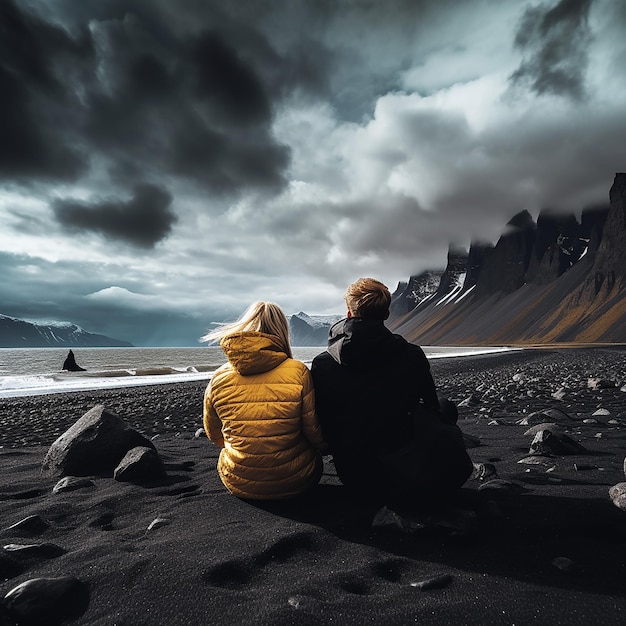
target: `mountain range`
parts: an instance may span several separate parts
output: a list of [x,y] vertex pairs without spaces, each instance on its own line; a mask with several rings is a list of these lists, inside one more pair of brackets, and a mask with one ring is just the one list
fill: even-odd
[[297,314],[289,317],[290,333],[290,341],[293,346],[327,346],[329,328],[343,317],[340,315],[310,316],[303,312]]
[[88,332],[75,324],[68,322],[30,322],[0,314],[0,347],[10,348],[45,347],[132,347],[131,343],[101,335]]
[[450,248],[446,269],[424,272],[399,285],[393,295],[389,327],[412,342],[428,345],[523,345],[554,343],[626,343],[626,179],[626,173],[617,173],[609,193],[608,206],[583,210],[579,221],[574,214],[564,214],[543,210],[535,221],[526,210],[511,218],[497,244],[472,243],[469,250]]

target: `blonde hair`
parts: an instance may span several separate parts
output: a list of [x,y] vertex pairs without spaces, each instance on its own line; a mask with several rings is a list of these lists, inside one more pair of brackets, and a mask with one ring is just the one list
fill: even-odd
[[388,288],[381,282],[372,278],[360,278],[349,286],[344,297],[348,309],[353,317],[357,317],[365,319],[376,319],[383,320],[387,318],[391,301],[391,295]]
[[219,341],[226,336],[248,331],[259,332],[271,335],[278,339],[282,350],[291,358],[292,354],[289,335],[289,325],[285,314],[277,304],[271,302],[259,301],[251,304],[237,321],[221,325],[214,330],[210,331],[200,339],[204,342]]

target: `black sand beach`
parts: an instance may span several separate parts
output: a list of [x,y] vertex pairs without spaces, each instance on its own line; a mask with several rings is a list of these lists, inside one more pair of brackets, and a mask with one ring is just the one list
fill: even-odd
[[[393,514],[350,500],[335,476],[331,458],[327,457],[322,482],[310,495],[291,502],[255,505],[235,499],[223,487],[214,469],[219,450],[196,432],[201,426],[201,403],[204,384],[170,385],[1,400],[0,499],[0,598],[27,579],[72,576],[83,582],[90,598],[67,623],[98,625],[251,624],[623,624],[626,620],[626,512],[613,505],[608,488],[625,480],[626,432],[626,352],[616,349],[531,350],[488,356],[432,360],[432,370],[439,389],[461,405],[459,424],[472,446],[468,451],[478,469],[457,498],[454,510],[413,518],[409,527]],[[92,476],[93,485],[72,491],[53,494],[57,479],[41,474],[42,461],[50,444],[95,404],[103,404],[151,439],[166,465],[168,477],[145,487]],[[548,422],[586,449],[575,453],[528,456],[533,434],[524,434],[537,422]],[[8,527],[34,514],[49,525],[28,531]],[[54,544],[62,550],[19,551],[5,547],[17,544]],[[0,612],[0,624],[14,623]]]

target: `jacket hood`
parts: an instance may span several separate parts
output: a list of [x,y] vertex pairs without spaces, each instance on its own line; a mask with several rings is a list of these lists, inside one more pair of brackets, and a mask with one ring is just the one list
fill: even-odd
[[387,362],[396,358],[406,350],[406,341],[386,328],[383,321],[358,318],[345,318],[336,323],[330,328],[327,351],[337,363],[358,367],[361,363],[369,368],[373,360]]
[[221,341],[220,345],[233,368],[242,375],[250,375],[262,373],[273,369],[289,358],[280,346],[277,337],[264,333],[248,331],[225,336]]

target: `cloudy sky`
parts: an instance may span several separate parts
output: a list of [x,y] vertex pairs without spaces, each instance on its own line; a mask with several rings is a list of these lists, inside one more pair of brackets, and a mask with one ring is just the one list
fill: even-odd
[[302,310],[311,314],[342,313],[345,285],[363,274],[378,277],[394,289],[399,281],[423,270],[444,266],[448,245],[496,240],[509,218],[524,208],[536,216],[541,208],[580,213],[581,208],[606,203],[614,172],[626,170],[626,2],[619,0],[189,0],[1,0],[0,17],[0,313],[30,320],[69,320],[91,330],[142,345],[194,345],[212,321],[231,319],[256,298],[277,301],[289,315]]

